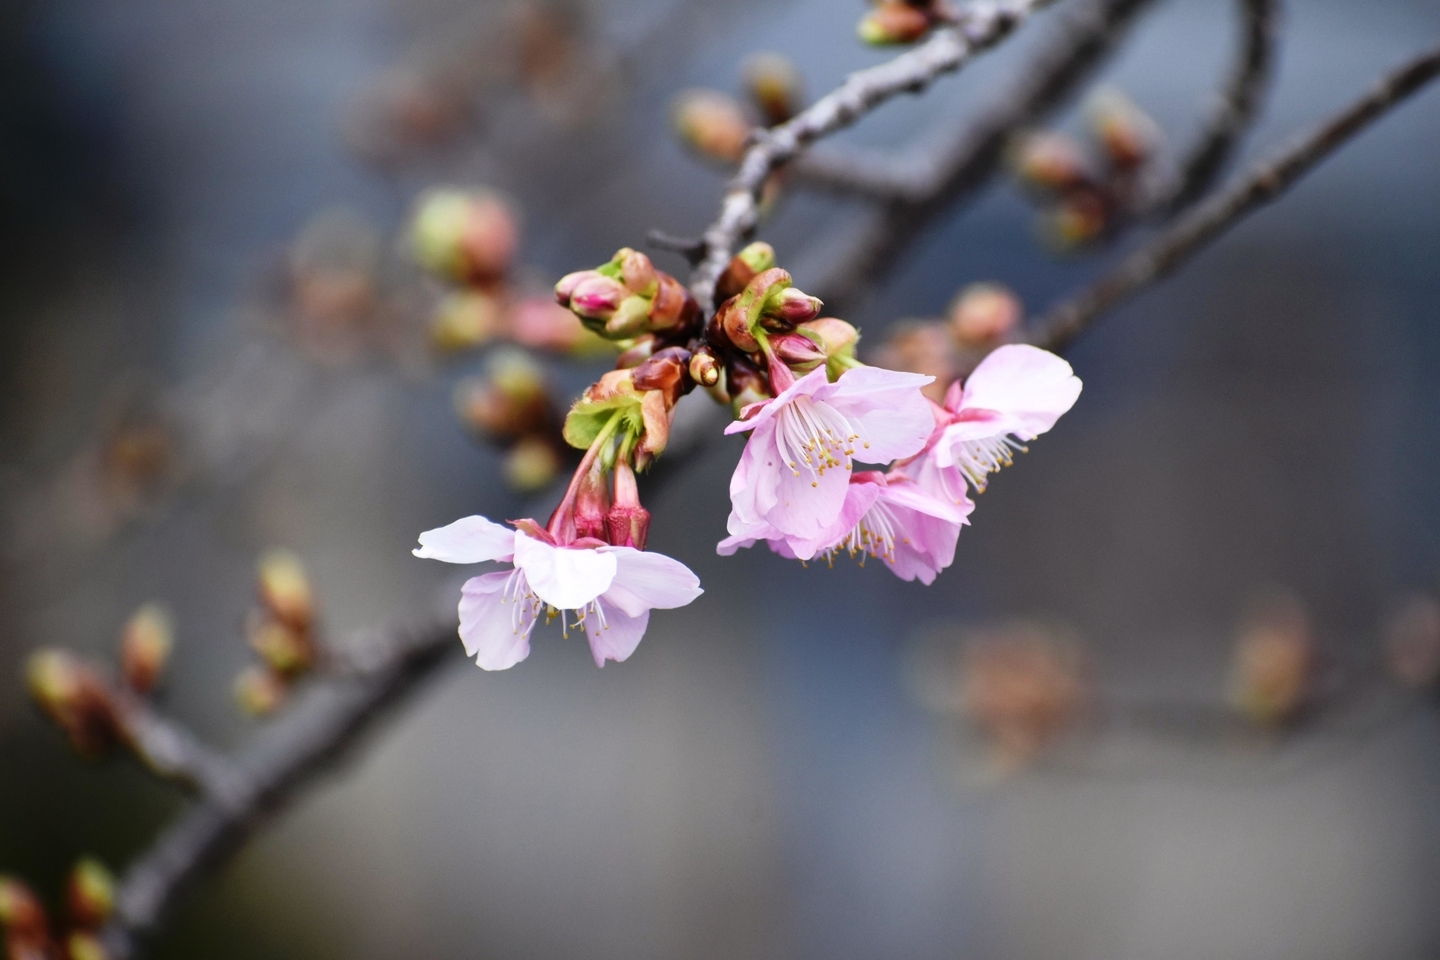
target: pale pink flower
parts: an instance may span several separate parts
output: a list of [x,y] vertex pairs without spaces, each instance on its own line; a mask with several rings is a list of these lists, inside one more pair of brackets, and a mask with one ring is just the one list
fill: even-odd
[[852,473],[840,514],[832,524],[814,538],[789,537],[770,527],[762,537],[729,537],[716,548],[721,555],[729,555],[764,538],[774,552],[793,559],[808,560],[818,555],[831,559],[840,552],[877,558],[902,579],[931,584],[938,573],[953,562],[958,535],[974,505],[970,500],[954,504],[929,495],[907,476],[868,471]]
[[923,453],[897,468],[931,494],[960,504],[966,499],[966,481],[978,492],[985,489],[989,474],[1011,464],[1014,450],[1024,450],[1023,444],[1050,430],[1059,418],[1075,404],[1083,386],[1068,363],[1058,356],[1030,345],[1005,345],[991,352],[962,385],[957,381],[948,389],[943,408],[935,408],[935,429]]
[[730,484],[732,508],[727,530],[736,538],[767,539],[766,531],[773,530],[783,536],[814,539],[835,522],[845,502],[853,459],[869,463],[885,463],[920,451],[934,427],[931,405],[919,391],[932,377],[862,366],[847,371],[831,384],[823,365],[785,388],[777,397],[746,409],[746,418],[731,424],[725,433],[752,432]]
[[453,563],[505,562],[514,569],[477,576],[464,583],[459,607],[459,633],[468,655],[486,670],[505,670],[529,656],[529,636],[543,613],[547,621],[558,615],[567,628],[571,621],[585,629],[597,667],[607,660],[624,661],[637,647],[645,631],[651,609],[671,609],[689,604],[703,592],[695,575],[680,562],[661,554],[605,544],[589,538],[561,546],[534,521],[517,521],[513,530],[478,515],[421,534],[415,556]]

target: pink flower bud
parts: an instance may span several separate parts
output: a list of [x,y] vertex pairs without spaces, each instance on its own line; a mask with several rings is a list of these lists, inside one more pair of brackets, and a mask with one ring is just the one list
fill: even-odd
[[773,336],[770,340],[771,346],[778,358],[794,371],[803,373],[811,371],[826,361],[827,356],[824,350],[811,338],[799,333],[786,333]]
[[812,320],[819,316],[822,303],[819,299],[805,294],[796,287],[788,287],[768,298],[763,309],[763,315],[776,318],[792,325]]
[[1088,106],[1087,110],[1093,132],[1113,164],[1121,170],[1133,169],[1147,162],[1157,151],[1161,137],[1158,126],[1132,101],[1117,90],[1108,90],[1096,95]]
[[289,692],[289,686],[285,679],[266,666],[254,665],[247,668],[237,677],[234,687],[234,695],[239,706],[248,715],[254,717],[269,715],[282,705]]
[[66,733],[76,751],[86,756],[98,756],[122,738],[121,726],[112,690],[103,677],[91,666],[67,651],[50,648],[39,650],[31,656],[27,669],[27,679],[30,692],[37,705]]
[[978,283],[965,287],[951,305],[947,319],[952,334],[958,343],[965,347],[983,348],[1005,342],[1017,329],[1023,314],[1023,307],[1016,295],[1001,284]]
[[849,358],[854,356],[859,337],[857,329],[851,324],[838,318],[824,317],[799,324],[799,329],[818,337],[827,356]]
[[627,546],[643,550],[647,541],[650,514],[640,503],[634,473],[630,465],[622,460],[617,460],[615,471],[615,502],[605,517],[605,524],[608,542],[617,546]]
[[650,259],[644,253],[628,248],[621,248],[614,259],[619,261],[622,281],[629,291],[648,297],[652,296],[659,276]]
[[491,192],[433,191],[421,199],[413,220],[411,239],[416,257],[423,266],[444,277],[462,282],[485,283],[499,279],[509,270],[518,245],[518,231],[513,213],[505,202]]
[[1050,191],[1064,191],[1078,188],[1091,183],[1091,178],[1082,148],[1071,136],[1059,133],[1034,133],[1024,137],[1015,149],[1012,158],[1015,174],[1028,185]]
[[593,277],[602,276],[598,271],[590,269],[573,272],[564,276],[556,284],[554,289],[556,301],[561,305],[568,307],[575,289],[584,281]]
[[656,331],[678,331],[687,327],[698,326],[700,311],[698,305],[686,287],[673,277],[662,273],[658,277],[658,281],[648,315],[649,327]]
[[704,157],[733,164],[741,158],[749,141],[752,125],[741,105],[728,95],[710,90],[689,90],[678,96],[673,112],[673,121],[677,131],[687,146]]
[[759,344],[749,327],[748,319],[740,304],[740,297],[734,297],[722,304],[714,319],[719,331],[723,336],[723,342],[747,353],[759,351]]
[[596,273],[582,281],[573,288],[568,305],[575,313],[584,318],[608,321],[629,294],[623,284],[609,277]]
[[912,43],[924,37],[933,26],[933,20],[926,8],[901,0],[884,0],[867,13],[857,27],[857,33],[864,42],[874,45],[887,45]]
[[666,395],[668,404],[677,401],[684,383],[682,379],[690,360],[690,352],[680,347],[669,347],[660,351],[634,369],[632,381],[637,390],[645,391],[658,390]]

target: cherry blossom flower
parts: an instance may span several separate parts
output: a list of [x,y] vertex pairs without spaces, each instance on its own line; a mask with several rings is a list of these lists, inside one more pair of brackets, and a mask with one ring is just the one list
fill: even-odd
[[952,564],[959,533],[974,505],[967,499],[958,505],[931,496],[905,475],[866,471],[852,473],[840,514],[833,523],[813,539],[787,536],[772,528],[755,537],[730,537],[718,545],[717,552],[727,556],[762,539],[777,553],[792,559],[808,560],[820,555],[830,560],[839,553],[879,559],[901,579],[931,584],[939,572]]
[[585,629],[597,667],[607,660],[625,661],[637,647],[645,631],[651,609],[671,609],[687,605],[703,592],[695,575],[681,563],[666,556],[585,538],[561,545],[533,520],[514,521],[513,530],[478,515],[421,534],[415,556],[453,563],[502,562],[512,564],[514,569],[476,576],[464,584],[459,605],[459,633],[468,655],[486,670],[505,670],[528,657],[530,633],[543,615],[547,622],[559,615],[566,628],[572,623]]
[[1013,463],[1013,452],[1053,427],[1057,420],[1075,404],[1083,386],[1068,363],[1058,356],[1030,345],[1005,345],[989,354],[962,385],[957,381],[948,389],[943,407],[934,408],[936,426],[922,454],[896,467],[930,494],[957,504],[967,503],[966,482],[978,492],[985,490],[989,474]]
[[931,377],[863,366],[847,370],[832,384],[823,366],[795,381],[774,398],[747,408],[742,419],[730,425],[725,433],[752,432],[730,483],[732,509],[727,528],[734,538],[769,539],[770,530],[782,536],[812,540],[836,522],[845,503],[853,459],[880,464],[919,453],[935,426],[930,404],[919,391]]

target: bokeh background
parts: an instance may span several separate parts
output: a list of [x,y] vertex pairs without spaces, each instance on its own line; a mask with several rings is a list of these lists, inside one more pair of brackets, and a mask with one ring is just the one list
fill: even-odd
[[[1307,603],[1327,663],[1376,662],[1385,611],[1440,576],[1440,92],[1423,93],[1185,269],[1103,321],[1069,356],[1087,386],[1076,409],[982,497],[953,567],[930,589],[847,563],[803,569],[762,552],[717,559],[737,443],[718,438],[647,490],[654,546],[695,568],[708,592],[688,609],[658,615],[635,658],[597,672],[579,640],[543,635],[520,668],[486,675],[460,656],[349,764],[304,797],[184,907],[157,957],[403,957],[1229,958],[1423,958],[1440,952],[1440,716],[1427,698],[1365,700],[1271,737],[1236,737],[1202,718],[1223,699],[1237,621],[1257,591],[1282,585]],[[452,414],[449,387],[481,361],[435,362],[401,351],[305,352],[268,319],[277,265],[306,226],[328,210],[387,250],[417,192],[435,182],[499,187],[523,210],[523,258],[542,283],[641,240],[649,227],[694,234],[713,214],[724,174],[687,156],[667,129],[669,100],[684,86],[736,87],[739,62],[757,48],[786,53],[816,93],[883,56],[852,41],[859,3],[605,0],[580,4],[584,74],[556,95],[493,82],[457,135],[418,150],[376,142],[364,105],[407,69],[443,55],[482,68],[503,55],[505,6],[469,0],[258,0],[242,4],[13,0],[0,15],[0,365],[0,865],[52,894],[81,853],[122,866],[182,803],[129,764],[79,762],[25,701],[22,662],[41,643],[108,655],[130,610],[152,598],[172,606],[180,640],[165,704],[210,739],[233,746],[253,727],[232,706],[231,679],[251,658],[240,635],[259,551],[283,544],[310,564],[328,629],[337,636],[427,607],[452,572],[409,556],[416,532],[469,513],[511,517],[527,503],[499,483],[497,453],[469,439]],[[995,777],[908,680],[924,639],[1022,615],[1061,623],[1084,641],[1100,699],[1160,706],[1156,728],[1102,726],[1053,762]],[[852,319],[874,340],[893,319],[938,314],[955,290],[976,279],[1008,283],[1037,311],[1089,276],[1107,256],[1053,258],[1036,241],[1031,207],[1000,183],[933,229]],[[1261,155],[1440,34],[1440,9],[1424,1],[1290,0],[1274,92],[1245,156]],[[1104,74],[1182,138],[1228,61],[1232,6],[1215,0],[1166,0],[1141,22]],[[194,425],[172,482],[138,507],[98,506],[87,478],[105,431],[139,410]],[[1019,65],[1028,39],[865,121],[847,139],[889,147],[992,96]],[[804,288],[821,242],[855,221],[853,205],[800,194],[766,232]],[[557,376],[572,390],[588,379],[574,366]]]

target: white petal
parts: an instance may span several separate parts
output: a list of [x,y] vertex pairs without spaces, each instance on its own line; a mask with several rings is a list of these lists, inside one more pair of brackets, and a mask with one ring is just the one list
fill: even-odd
[[419,535],[420,547],[412,551],[416,557],[435,559],[446,562],[467,564],[493,560],[508,561],[513,554],[516,531],[479,516],[471,516],[456,521],[446,526],[427,531]]
[[593,658],[597,666],[602,667],[607,659],[622,662],[632,654],[642,639],[648,624],[649,612],[645,611],[636,616],[630,616],[620,609],[601,600],[605,623],[601,625],[599,617],[592,613],[585,619],[585,627]]
[[459,605],[460,626],[459,632],[468,656],[475,657],[479,666],[487,670],[504,670],[525,659],[530,652],[529,637],[536,621],[532,611],[523,598],[505,599],[503,590],[513,571],[504,571],[472,578],[464,584]]
[[637,550],[629,547],[601,547],[599,551],[612,554],[617,562],[617,572],[610,587],[601,598],[603,603],[617,606],[630,616],[636,616],[649,609],[671,609],[687,605],[703,593],[697,576],[680,562],[662,554]]
[[613,555],[588,548],[571,548],[557,547],[522,534],[515,538],[515,564],[524,571],[530,587],[539,598],[557,609],[581,609],[610,587],[615,576],[617,564]]
[[1013,344],[1000,347],[987,356],[965,382],[961,408],[981,408],[998,412],[1016,426],[1011,430],[1023,440],[1031,439],[1051,429],[1060,416],[1069,410],[1077,400],[1082,388],[1069,363],[1051,353],[1029,345]]

